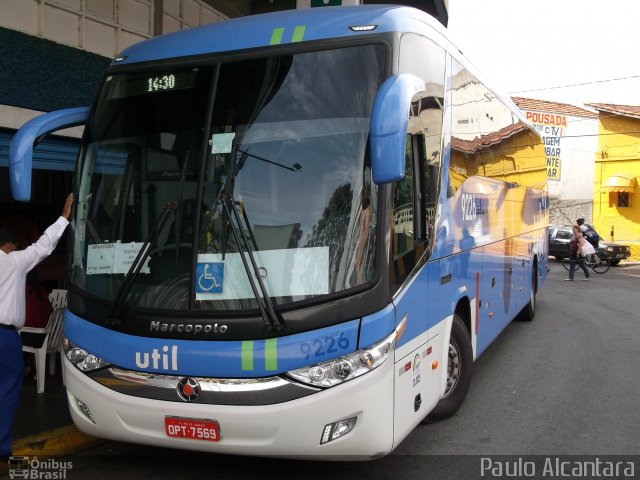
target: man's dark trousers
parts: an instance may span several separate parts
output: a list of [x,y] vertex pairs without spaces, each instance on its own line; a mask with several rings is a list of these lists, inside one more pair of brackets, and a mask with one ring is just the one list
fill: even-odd
[[12,432],[14,422],[21,398],[24,370],[24,363],[22,353],[22,341],[16,330],[12,329],[0,328],[0,458],[9,456],[11,452]]

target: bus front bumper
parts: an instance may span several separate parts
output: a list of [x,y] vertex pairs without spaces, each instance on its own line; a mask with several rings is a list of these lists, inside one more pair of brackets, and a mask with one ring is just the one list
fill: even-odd
[[[77,427],[88,435],[120,441],[180,449],[242,455],[335,460],[352,460],[360,458],[374,458],[389,453],[393,447],[393,402],[394,362],[390,359],[371,372],[343,384],[297,399],[270,405],[217,405],[158,400],[120,393],[97,382],[76,368],[65,358],[63,366],[71,415]],[[165,429],[166,417],[214,421],[218,423],[220,435],[218,441],[177,438],[168,435]],[[355,425],[349,433],[334,440],[320,444],[327,425],[355,417]]]

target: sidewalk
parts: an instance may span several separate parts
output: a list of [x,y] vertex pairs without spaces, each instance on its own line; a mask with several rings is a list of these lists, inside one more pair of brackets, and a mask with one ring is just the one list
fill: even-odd
[[44,392],[38,395],[35,378],[24,381],[20,406],[17,415],[13,431],[14,440],[12,450],[14,455],[44,456],[61,455],[68,455],[89,447],[101,441],[81,432],[74,426],[69,411],[66,390],[62,382],[60,359],[57,355],[56,374],[52,376],[47,373]]

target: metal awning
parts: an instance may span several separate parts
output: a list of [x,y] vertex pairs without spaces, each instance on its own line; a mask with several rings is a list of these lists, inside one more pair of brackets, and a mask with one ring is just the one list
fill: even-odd
[[[34,150],[33,159],[33,169],[66,171],[74,171],[80,144],[80,139],[71,139],[63,137],[49,136],[40,142]],[[15,131],[6,129],[0,129],[0,167],[8,167],[8,161],[10,144]]]
[[612,175],[602,184],[602,190],[606,192],[624,192],[633,193],[635,190],[635,177],[631,175],[624,173]]

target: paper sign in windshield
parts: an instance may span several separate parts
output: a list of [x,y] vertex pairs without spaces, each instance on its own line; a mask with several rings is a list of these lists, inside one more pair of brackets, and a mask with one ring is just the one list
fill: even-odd
[[[115,243],[106,243],[89,245],[87,255],[87,264],[86,275],[99,274],[126,274],[131,267],[143,244],[142,242],[123,243],[117,242]],[[139,273],[150,273],[149,264],[149,259],[147,258],[144,265]]]
[[[259,274],[270,296],[276,297],[285,296],[306,296],[327,294],[329,290],[329,247],[313,247],[307,248],[255,251],[254,254]],[[226,253],[224,263],[221,254],[199,254],[197,259],[196,300],[219,300],[253,298],[254,294],[250,284],[239,253]],[[252,275],[257,283],[256,274]]]
[[230,133],[225,133],[213,134],[211,140],[211,154],[221,154],[230,153],[232,149],[232,143],[235,136],[235,132]]

